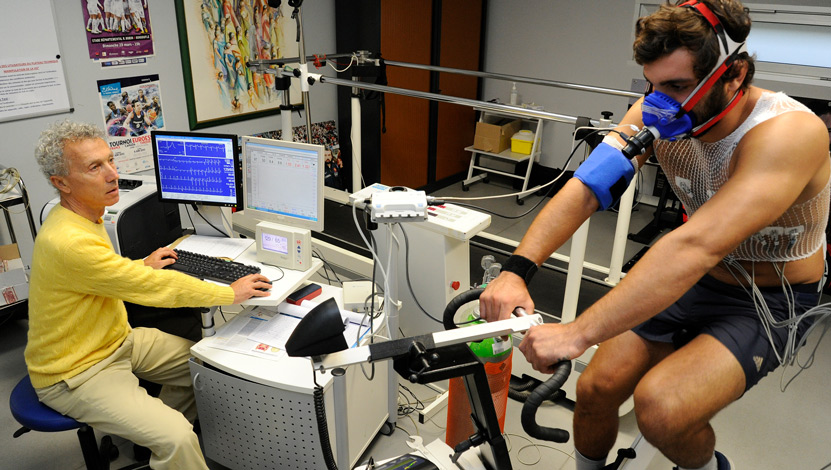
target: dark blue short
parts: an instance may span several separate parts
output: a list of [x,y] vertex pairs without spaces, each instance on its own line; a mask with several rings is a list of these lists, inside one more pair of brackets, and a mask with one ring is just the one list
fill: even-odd
[[[699,334],[709,334],[726,346],[738,360],[746,375],[746,391],[756,384],[759,380],[777,367],[779,363],[750,296],[742,287],[728,285],[709,276],[705,276],[675,303],[667,309],[633,329],[636,334],[647,340],[674,344],[676,349],[682,347]],[[795,311],[798,315],[817,305],[820,297],[819,283],[791,285],[796,301]],[[775,320],[782,321],[788,317],[788,304],[781,287],[761,287],[760,289]],[[770,328],[776,349],[781,352],[787,339],[787,328]],[[813,321],[807,318],[798,328],[798,337],[802,336]]]

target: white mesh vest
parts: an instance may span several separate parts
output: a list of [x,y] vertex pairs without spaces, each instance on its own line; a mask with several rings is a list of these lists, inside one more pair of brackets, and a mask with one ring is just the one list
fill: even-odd
[[[757,124],[787,112],[796,111],[811,112],[808,108],[782,93],[763,92],[749,117],[733,132],[722,140],[712,143],[706,143],[694,138],[674,142],[659,140],[654,143],[655,155],[675,193],[684,205],[687,212],[690,216],[714,194],[729,179],[728,171],[733,152],[744,135]],[[774,222],[741,243],[728,257],[736,260],[778,262],[792,261],[808,257],[825,245],[825,230],[829,214],[829,198],[831,194],[831,179],[821,192],[809,200],[792,206]]]

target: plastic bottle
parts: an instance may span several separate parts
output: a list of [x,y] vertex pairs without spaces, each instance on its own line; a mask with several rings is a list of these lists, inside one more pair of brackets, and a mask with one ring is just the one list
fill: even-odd
[[516,85],[516,82],[512,82],[512,87],[510,95],[510,104],[513,105],[517,105],[518,103],[518,93]]

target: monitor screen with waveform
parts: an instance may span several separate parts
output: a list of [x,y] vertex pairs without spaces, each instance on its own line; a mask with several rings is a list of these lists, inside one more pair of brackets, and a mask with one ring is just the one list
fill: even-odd
[[151,132],[157,186],[159,197],[164,202],[193,203],[215,206],[238,207],[242,206],[242,179],[240,159],[236,135],[161,131]]
[[322,232],[324,228],[324,179],[325,151],[324,146],[248,136],[241,136],[244,183],[244,211],[247,216],[259,221],[264,221]]

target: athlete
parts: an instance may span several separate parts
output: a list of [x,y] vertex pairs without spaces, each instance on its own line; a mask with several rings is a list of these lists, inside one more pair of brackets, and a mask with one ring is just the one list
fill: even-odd
[[146,0],[128,0],[128,6],[129,12],[134,28],[137,33],[147,33],[147,28],[145,15],[144,11],[146,7]]
[[[578,470],[601,469],[616,439],[619,407],[632,394],[640,433],[681,469],[723,470],[732,468],[726,456],[715,450],[716,441],[710,418],[741,396],[783,361],[783,344],[799,340],[811,322],[807,318],[790,328],[770,325],[798,317],[817,303],[824,266],[825,230],[829,212],[829,141],[825,126],[817,116],[788,96],[751,86],[755,63],[743,47],[752,23],[739,0],[692,0],[662,5],[657,12],[638,21],[633,53],[652,89],[627,112],[617,130],[627,134],[626,139],[612,133],[604,139],[534,221],[498,278],[488,285],[480,300],[481,316],[489,321],[507,318],[517,305],[530,312],[534,306],[526,286],[532,274],[595,210],[608,208],[649,156],[654,154],[690,216],[686,223],[658,240],[618,285],[569,324],[543,324],[529,330],[519,347],[534,368],[547,373],[560,361],[577,358],[592,345],[601,344],[578,381],[573,430]],[[762,321],[756,307],[768,309],[773,319]]]
[[139,88],[135,100],[139,102],[144,106],[148,105],[150,101],[146,95],[145,94],[143,89]]
[[88,20],[86,29],[94,34],[100,34],[103,27],[103,21],[101,11],[101,6],[98,0],[87,0],[87,10],[89,18]]
[[113,101],[108,101],[106,104],[108,110],[106,116],[105,120],[108,121],[115,119],[122,116],[122,111],[116,107]]
[[153,125],[147,113],[143,109],[143,104],[139,101],[135,101],[133,104],[133,109],[126,117],[125,121],[130,130],[132,136],[137,136],[147,134],[147,127]]
[[112,32],[115,26],[114,25],[115,17],[113,12],[115,7],[114,3],[121,0],[103,0],[104,17],[105,21],[104,31],[108,32]]

